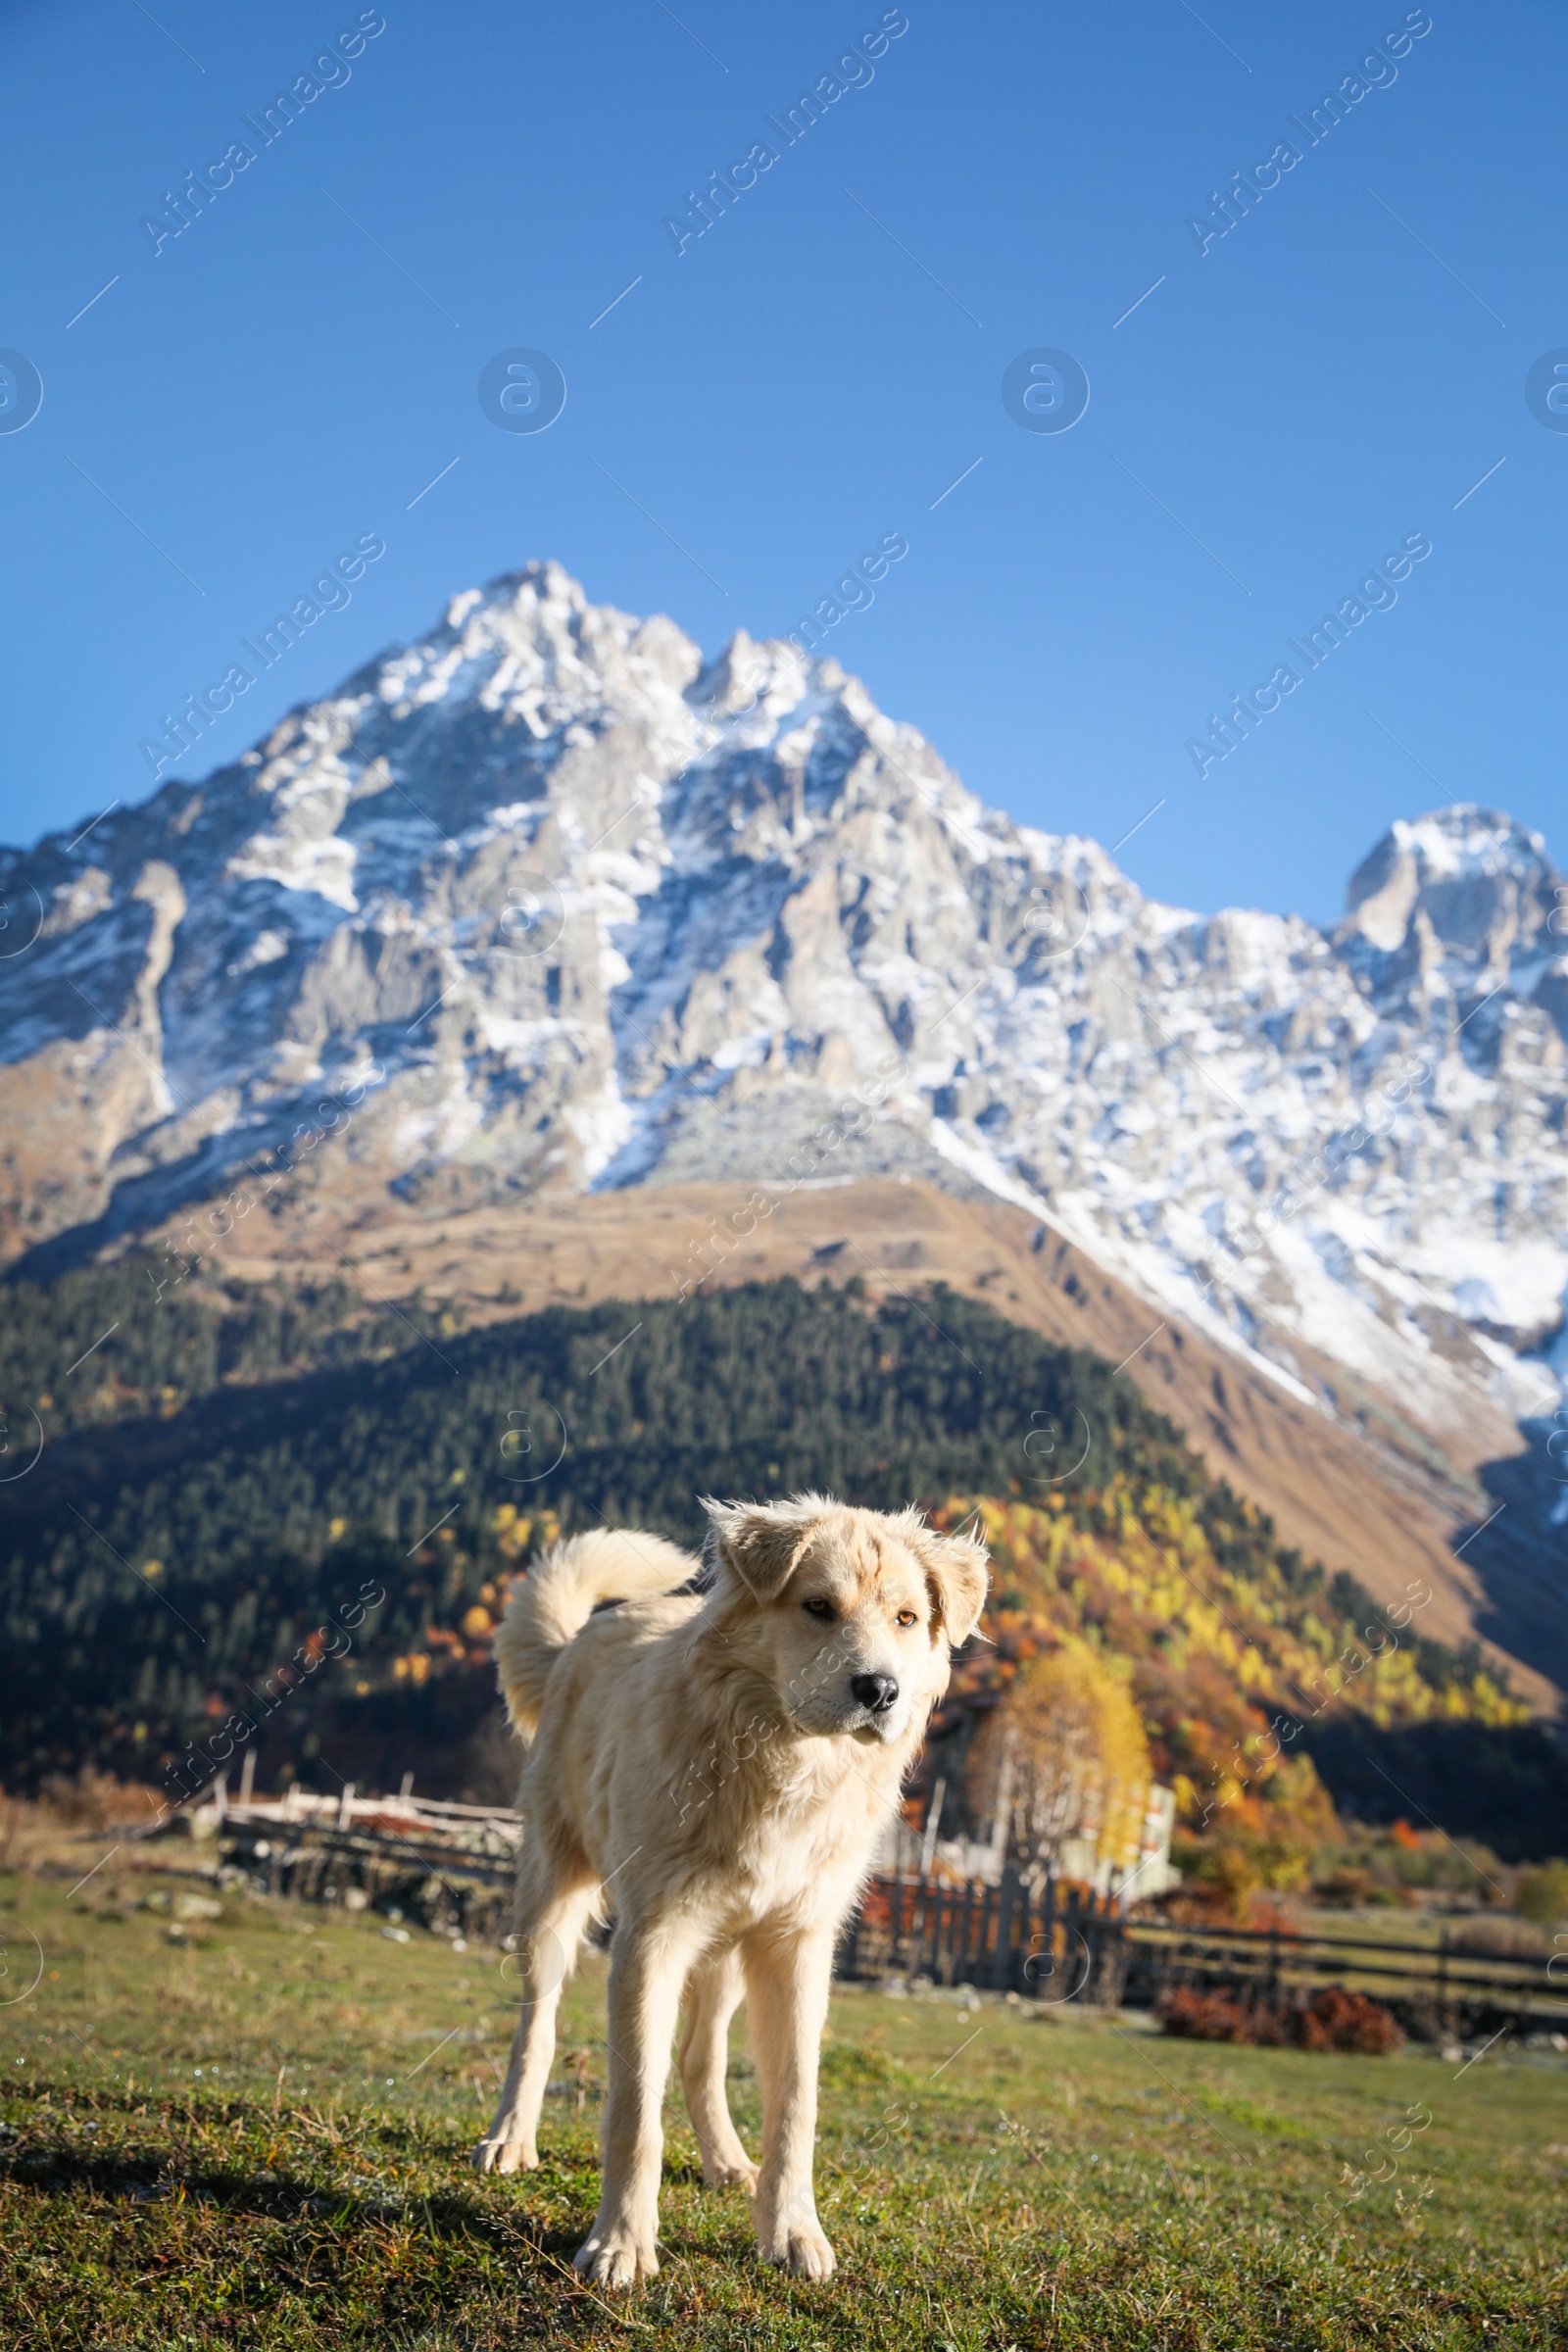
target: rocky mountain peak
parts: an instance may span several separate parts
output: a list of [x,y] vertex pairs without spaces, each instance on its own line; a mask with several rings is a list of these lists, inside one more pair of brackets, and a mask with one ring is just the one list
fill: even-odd
[[[1348,916],[1334,930],[1242,908],[1205,916],[1148,901],[1096,843],[1020,826],[976,800],[913,727],[888,718],[838,662],[739,632],[709,661],[672,621],[593,605],[561,565],[543,562],[453,598],[427,637],[382,656],[200,784],[172,780],[74,846],[66,833],[0,857],[0,883],[31,933],[0,970],[0,1244],[39,1267],[150,1224],[259,1164],[355,1197],[444,1208],[536,1193],[701,1178],[789,1183],[904,1172],[1026,1204],[1141,1291],[1329,1412],[1339,1408],[1298,1347],[1436,1425],[1460,1423],[1479,1390],[1522,1413],[1560,1392],[1534,1350],[1568,1275],[1560,885],[1542,842],[1501,814],[1457,807],[1396,824],[1351,878]],[[355,1115],[306,1170],[296,1139],[347,1100]]]
[[[1462,804],[1395,823],[1350,878],[1343,938],[1359,937],[1376,956],[1396,958],[1401,973],[1413,964],[1425,977],[1461,992],[1505,984],[1528,996],[1546,965],[1568,950],[1568,896],[1541,838],[1504,814]],[[1374,984],[1383,976],[1373,960],[1366,965]]]

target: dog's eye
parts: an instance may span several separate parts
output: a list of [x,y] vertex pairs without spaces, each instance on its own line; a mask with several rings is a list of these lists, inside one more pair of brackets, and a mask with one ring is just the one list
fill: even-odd
[[825,1598],[820,1596],[814,1596],[808,1599],[802,1604],[806,1612],[819,1619],[831,1619],[834,1613],[831,1603]]
[[906,1608],[898,1612],[896,1621],[899,1626],[906,1629],[914,1625],[917,1621],[916,1613],[912,1610]]

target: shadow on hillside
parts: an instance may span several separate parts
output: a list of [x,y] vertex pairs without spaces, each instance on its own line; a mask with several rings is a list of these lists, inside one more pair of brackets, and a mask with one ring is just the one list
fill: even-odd
[[1568,1522],[1553,1528],[1550,1516],[1568,1494],[1568,1483],[1560,1476],[1568,1461],[1558,1464],[1546,1450],[1548,1441],[1562,1434],[1551,1423],[1533,1420],[1520,1423],[1521,1451],[1484,1463],[1477,1474],[1490,1499],[1487,1508],[1452,1530],[1451,1544],[1481,1588],[1474,1620],[1476,1634],[1552,1682],[1563,1695],[1563,1712],[1568,1715]]
[[258,1743],[258,1786],[266,1790],[280,1786],[283,1766],[290,1765],[311,1785],[310,1757],[330,1757],[331,1772],[363,1791],[396,1789],[405,1773],[414,1773],[419,1794],[429,1799],[510,1807],[515,1798],[525,1751],[511,1730],[499,1694],[495,1668],[488,1659],[482,1664],[455,1662],[425,1685],[381,1684],[363,1694],[347,1677],[325,1685],[294,1718],[275,1718]]
[[1568,1851],[1568,1758],[1540,1725],[1494,1727],[1473,1722],[1436,1721],[1385,1730],[1346,1711],[1305,1726],[1302,1740],[1337,1806],[1348,1816],[1374,1825],[1404,1819],[1414,1828],[1435,1827],[1453,1837],[1484,1840],[1507,1862],[1535,1861]]
[[[1562,1717],[1568,1717],[1568,1523],[1551,1528],[1551,1516],[1568,1493],[1559,1465],[1546,1451],[1546,1443],[1562,1431],[1544,1421],[1520,1421],[1521,1451],[1482,1463],[1476,1474],[1489,1498],[1483,1510],[1452,1525],[1447,1544],[1475,1582],[1472,1622],[1478,1636],[1559,1689]],[[1568,1847],[1568,1828],[1562,1828],[1561,1844]],[[1420,1620],[1409,1631],[1420,1636]]]
[[129,1236],[142,1236],[156,1229],[180,1208],[205,1200],[220,1200],[248,1164],[230,1133],[204,1140],[181,1158],[149,1171],[117,1181],[99,1216],[69,1227],[27,1247],[6,1269],[6,1278],[45,1284],[66,1272],[92,1264],[101,1252]]

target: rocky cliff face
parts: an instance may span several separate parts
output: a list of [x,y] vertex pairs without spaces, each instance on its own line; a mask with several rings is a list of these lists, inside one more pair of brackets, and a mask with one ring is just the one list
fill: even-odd
[[251,1167],[326,1169],[438,1210],[537,1193],[719,1176],[742,1184],[915,1171],[1029,1205],[1143,1293],[1326,1410],[1353,1417],[1369,1389],[1441,1437],[1485,1398],[1517,1418],[1553,1412],[1567,1250],[1568,895],[1540,841],[1502,815],[1455,807],[1395,827],[1358,869],[1337,929],[1237,909],[1205,917],[1147,901],[1093,842],[1021,828],[974,800],[913,729],[886,718],[838,665],[740,636],[710,664],[672,623],[593,607],[558,565],[543,564],[457,597],[429,639],[378,661],[201,784],[175,780],[84,836],[0,854],[0,1238],[6,1256],[38,1267],[158,1220]]

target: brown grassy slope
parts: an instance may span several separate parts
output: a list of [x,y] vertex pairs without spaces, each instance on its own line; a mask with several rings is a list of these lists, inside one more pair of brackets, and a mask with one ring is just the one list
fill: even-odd
[[[1482,1409],[1445,1450],[1384,1399],[1357,1397],[1361,1426],[1305,1407],[1275,1382],[1158,1312],[1031,1214],[995,1200],[960,1200],[917,1180],[800,1186],[740,1240],[731,1221],[748,1197],[741,1185],[651,1186],[594,1196],[556,1195],[434,1216],[355,1192],[347,1170],[279,1198],[277,1213],[254,1212],[210,1250],[210,1269],[220,1278],[317,1280],[341,1277],[395,1302],[415,1293],[464,1305],[471,1324],[561,1303],[673,1296],[710,1261],[712,1282],[859,1275],[874,1296],[945,1282],[1060,1344],[1089,1348],[1126,1369],[1146,1398],[1180,1426],[1210,1468],[1270,1514],[1283,1539],[1331,1569],[1350,1569],[1383,1602],[1396,1602],[1412,1578],[1429,1578],[1435,1592],[1424,1622],[1431,1637],[1457,1643],[1486,1626],[1488,1650],[1535,1706],[1554,1712],[1568,1684],[1568,1629],[1544,1585],[1523,1575],[1504,1592],[1449,1547],[1494,1507],[1474,1475],[1478,1464],[1519,1448],[1512,1424]],[[1347,1412],[1345,1375],[1297,1348],[1301,1375],[1334,1387]],[[187,1230],[183,1220],[164,1237],[177,1248]],[[721,1252],[710,1240],[716,1224],[730,1236]]]

